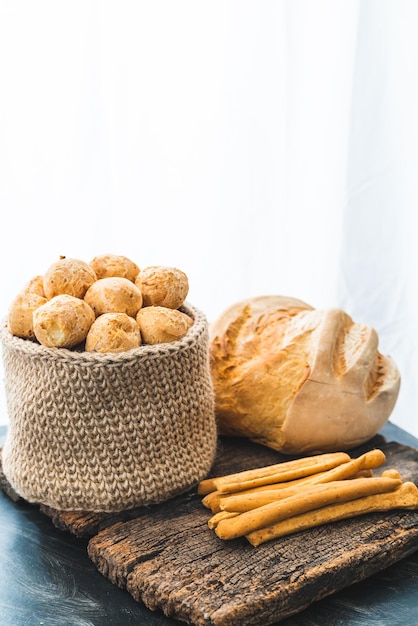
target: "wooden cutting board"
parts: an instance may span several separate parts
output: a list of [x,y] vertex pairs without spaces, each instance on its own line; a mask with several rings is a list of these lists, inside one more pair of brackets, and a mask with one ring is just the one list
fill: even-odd
[[[88,548],[89,555],[99,570],[114,583],[128,590],[136,600],[142,601],[151,609],[161,609],[170,617],[197,625],[238,626],[256,624],[272,624],[303,609],[313,602],[380,570],[418,549],[418,512],[401,512],[373,515],[337,523],[308,531],[254,548],[244,539],[227,542],[221,541],[206,525],[211,513],[201,505],[201,499],[193,492],[163,505],[146,510],[132,519],[112,524],[91,539]],[[283,458],[275,452],[241,440],[223,440],[212,476],[276,462]],[[418,481],[418,451],[399,444],[375,440],[367,446],[352,452],[352,457],[374,447],[382,448],[388,457],[385,466],[398,469],[405,480]]]
[[[206,525],[211,513],[201,505],[201,496],[192,491],[162,504],[133,510],[114,515],[106,514],[65,513],[43,508],[57,526],[77,535],[90,536],[88,554],[100,572],[116,585],[127,590],[136,600],[141,601],[151,610],[160,609],[169,617],[198,626],[250,626],[254,624],[272,624],[301,611],[315,601],[369,576],[418,550],[418,511],[395,511],[383,514],[374,514],[335,523],[276,540],[254,549],[244,538],[226,542],[219,539]],[[276,452],[241,439],[220,439],[217,460],[210,474],[218,475],[278,462],[286,458]],[[380,447],[387,456],[386,464],[380,470],[390,467],[398,470],[404,479],[418,483],[418,451],[398,443],[388,443],[379,435],[367,445],[350,452],[353,457],[373,447]]]

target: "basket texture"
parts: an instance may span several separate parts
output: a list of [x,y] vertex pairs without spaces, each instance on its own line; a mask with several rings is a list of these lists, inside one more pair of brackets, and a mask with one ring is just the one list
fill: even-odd
[[98,354],[44,347],[34,342],[12,336],[4,323],[0,331],[2,345],[9,427],[2,455],[3,472],[14,490],[27,501],[42,504],[61,510],[101,511],[112,512],[164,501],[191,488],[208,473],[215,457],[217,436],[214,409],[214,396],[208,360],[208,326],[205,316],[196,308],[186,303],[181,309],[195,319],[186,337],[173,343],[145,346],[119,354]]

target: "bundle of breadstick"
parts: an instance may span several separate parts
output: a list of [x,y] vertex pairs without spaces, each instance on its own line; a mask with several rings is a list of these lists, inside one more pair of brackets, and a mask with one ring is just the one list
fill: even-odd
[[202,504],[214,513],[208,522],[209,528],[213,529],[219,538],[227,540],[245,536],[252,545],[256,546],[273,539],[332,522],[374,512],[380,512],[396,509],[418,509],[418,487],[412,482],[404,481],[396,469],[386,469],[376,476],[373,470],[382,466],[387,458],[381,449],[375,449],[353,459],[345,452],[328,453],[284,462],[274,465],[248,470],[233,474],[202,480],[198,486],[198,494],[202,496]]

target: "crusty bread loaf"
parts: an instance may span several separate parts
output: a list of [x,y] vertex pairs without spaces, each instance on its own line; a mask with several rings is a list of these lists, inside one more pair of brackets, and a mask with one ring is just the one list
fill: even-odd
[[263,296],[239,302],[230,307],[210,326],[210,363],[215,392],[217,417],[220,432],[227,435],[243,436],[288,454],[310,453],[349,449],[366,441],[375,435],[388,419],[396,402],[400,385],[400,374],[393,360],[378,352],[378,335],[370,326],[354,323],[350,316],[340,309],[316,310],[309,305],[298,300],[277,296]]

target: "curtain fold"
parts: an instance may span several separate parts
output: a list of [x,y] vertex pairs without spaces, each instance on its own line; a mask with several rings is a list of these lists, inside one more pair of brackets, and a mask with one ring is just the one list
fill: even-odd
[[190,301],[205,311],[211,321],[233,302],[250,296],[272,293],[297,297],[317,308],[340,306],[356,320],[376,327],[383,352],[391,354],[401,369],[403,383],[393,420],[418,436],[417,359],[418,288],[413,269],[417,264],[414,221],[417,204],[418,126],[418,43],[414,30],[418,16],[418,5],[412,0],[215,0],[209,3],[192,0],[35,2],[0,0],[0,203],[4,226],[0,232],[0,261],[3,268],[0,302],[4,316],[13,296],[34,273],[41,273],[61,254],[90,260],[96,253],[113,252],[132,257],[140,266],[156,264],[177,265],[190,276]]
[[417,382],[418,332],[417,285],[414,274],[417,267],[415,213],[417,205],[416,177],[410,174],[418,164],[416,113],[411,110],[417,103],[417,71],[418,47],[414,30],[418,7],[410,2],[383,2],[372,1],[359,3],[358,22],[347,166],[347,199],[342,211],[343,226],[338,281],[338,302],[358,321],[370,324],[378,330],[381,351],[391,354],[401,370],[402,382],[400,396],[391,419],[418,434],[418,399]]

